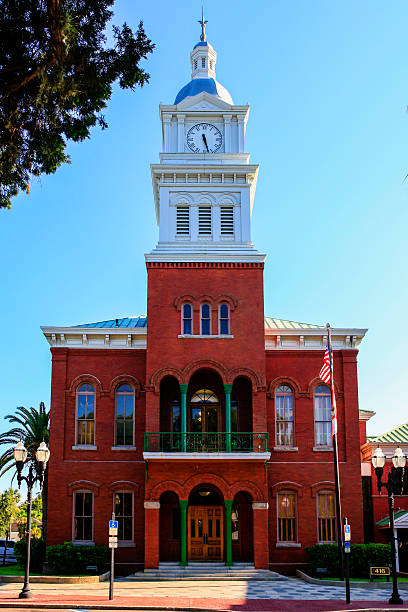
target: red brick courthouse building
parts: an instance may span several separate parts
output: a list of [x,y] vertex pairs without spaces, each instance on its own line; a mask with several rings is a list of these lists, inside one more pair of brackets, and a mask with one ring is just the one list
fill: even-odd
[[[228,566],[239,561],[253,562],[256,567],[288,572],[305,562],[305,546],[335,540],[335,514],[329,390],[318,378],[326,342],[326,327],[275,319],[264,315],[263,274],[265,257],[251,242],[251,221],[258,171],[244,148],[249,106],[235,105],[228,91],[215,80],[216,52],[203,36],[190,54],[192,79],[178,94],[173,105],[160,105],[163,145],[159,163],[150,166],[159,232],[158,244],[145,258],[148,278],[147,315],[67,327],[42,327],[52,352],[51,444],[49,476],[48,545],[65,542],[108,544],[107,524],[113,509],[119,522],[119,546],[116,557],[124,572],[157,567],[160,561],[224,561]],[[357,372],[357,349],[366,329],[333,329],[333,344],[339,428],[338,440],[343,511],[352,526],[353,541],[363,541]]]

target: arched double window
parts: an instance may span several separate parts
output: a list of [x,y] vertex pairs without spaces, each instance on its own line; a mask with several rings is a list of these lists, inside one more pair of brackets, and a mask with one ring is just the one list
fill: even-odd
[[276,446],[294,446],[294,421],[293,398],[293,391],[288,385],[282,385],[276,388],[275,395],[276,434]]
[[134,442],[134,388],[127,384],[122,384],[116,389],[115,404],[115,446],[133,446]]
[[202,304],[200,309],[201,313],[201,335],[211,335],[211,308],[209,304],[205,303],[203,304]]
[[331,423],[331,396],[330,389],[324,385],[319,385],[314,392],[314,411],[315,433],[315,446],[332,446]]
[[76,445],[94,445],[95,421],[95,390],[93,386],[89,384],[83,384],[78,388],[76,396],[77,402]]
[[192,304],[187,303],[182,306],[182,335],[192,335],[193,331],[193,324],[192,315],[193,311],[192,308]]
[[229,305],[223,302],[219,307],[219,335],[230,335],[230,322]]

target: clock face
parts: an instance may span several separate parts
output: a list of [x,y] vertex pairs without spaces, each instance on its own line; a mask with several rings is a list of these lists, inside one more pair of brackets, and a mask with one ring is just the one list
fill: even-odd
[[187,134],[187,145],[190,150],[196,153],[214,153],[220,149],[222,145],[222,135],[219,129],[213,125],[208,123],[199,123],[190,128]]

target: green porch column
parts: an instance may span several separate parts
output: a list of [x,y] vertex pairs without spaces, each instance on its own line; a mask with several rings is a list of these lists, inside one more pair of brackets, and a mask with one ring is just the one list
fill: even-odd
[[225,566],[233,566],[232,555],[232,510],[233,500],[224,500],[226,511],[226,533],[225,537],[226,547],[226,559]]
[[231,452],[231,400],[232,384],[224,384],[224,388],[226,401],[225,407],[226,405],[226,452]]
[[188,387],[188,384],[180,384],[181,400],[181,425],[182,451],[186,453],[187,447],[187,439],[186,435],[187,429],[187,404],[186,400]]
[[179,500],[180,508],[181,544],[180,542],[180,566],[188,566],[187,555],[187,512],[188,500]]

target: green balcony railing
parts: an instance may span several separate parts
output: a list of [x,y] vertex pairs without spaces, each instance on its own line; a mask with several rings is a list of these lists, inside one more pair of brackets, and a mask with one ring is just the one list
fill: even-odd
[[236,432],[197,433],[191,432],[182,433],[166,432],[145,432],[144,437],[144,448],[145,452],[177,452],[200,453],[239,452],[268,452],[268,433]]

